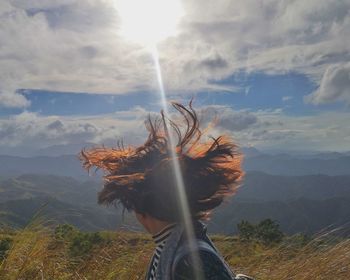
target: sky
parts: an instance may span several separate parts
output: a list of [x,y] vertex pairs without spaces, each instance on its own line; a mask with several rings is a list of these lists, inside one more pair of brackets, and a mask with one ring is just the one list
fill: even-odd
[[[350,0],[244,0],[186,0],[181,3],[183,12],[174,34],[157,43],[164,86],[168,99],[184,103],[194,97],[194,106],[205,120],[218,116],[219,120],[211,134],[230,134],[241,146],[273,151],[350,151]],[[133,145],[142,143],[147,135],[143,122],[149,113],[154,114],[160,112],[161,104],[154,62],[149,48],[122,35],[123,21],[117,0],[0,0],[0,154],[19,154],[23,151],[36,151],[53,146],[67,146],[78,147],[87,143],[114,145],[119,138]],[[140,6],[134,5],[135,13],[143,12]],[[139,22],[138,28],[143,31],[143,23]]]

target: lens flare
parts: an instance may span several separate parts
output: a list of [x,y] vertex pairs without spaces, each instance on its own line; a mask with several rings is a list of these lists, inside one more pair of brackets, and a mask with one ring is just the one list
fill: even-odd
[[[194,231],[192,223],[192,219],[190,213],[187,197],[185,190],[185,186],[182,173],[180,168],[180,164],[176,152],[176,147],[175,140],[172,134],[170,132],[168,135],[169,143],[169,147],[172,160],[174,180],[176,181],[177,191],[177,195],[179,203],[178,207],[180,207],[182,216],[182,220],[184,225],[185,233],[189,241],[189,246],[192,247],[191,254],[194,275],[196,280],[204,279],[202,272],[202,267],[196,246]],[[154,47],[152,52],[153,56],[159,89],[161,97],[161,101],[164,114],[167,118],[168,115],[169,117],[168,104],[162,78],[162,74],[159,59],[158,49]],[[166,130],[170,131],[169,126]],[[167,127],[169,125],[166,123]]]
[[[176,29],[183,12],[181,4],[179,0],[117,0],[116,7],[122,22],[120,34],[126,38],[144,45],[148,47],[152,52],[163,111],[166,118],[169,116],[168,103],[166,98],[166,94],[163,83],[162,75],[157,46],[157,43],[166,38],[171,36],[176,35]],[[172,160],[174,180],[176,181],[177,189],[177,196],[182,216],[182,222],[184,226],[185,233],[189,242],[189,246],[193,248],[191,256],[193,267],[194,276],[196,280],[204,278],[202,272],[202,267],[196,246],[193,225],[187,199],[183,177],[181,172],[180,165],[176,152],[176,143],[169,126],[166,122],[169,140],[169,149]]]

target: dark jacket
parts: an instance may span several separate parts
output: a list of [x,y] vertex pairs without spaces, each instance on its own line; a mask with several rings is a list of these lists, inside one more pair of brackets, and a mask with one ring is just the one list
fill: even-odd
[[[236,275],[231,270],[206,234],[206,226],[199,221],[194,221],[193,224],[195,238],[195,242],[190,243],[185,233],[184,228],[181,224],[176,225],[173,229],[171,234],[168,238],[162,251],[156,274],[156,280],[175,280],[196,279],[194,274],[201,276],[198,278],[205,280],[224,280],[235,279]],[[197,264],[196,260],[192,256],[194,255],[200,258],[200,269],[198,265],[192,265],[194,262]],[[149,279],[150,267],[145,279]],[[196,273],[194,271],[194,269],[198,269]]]

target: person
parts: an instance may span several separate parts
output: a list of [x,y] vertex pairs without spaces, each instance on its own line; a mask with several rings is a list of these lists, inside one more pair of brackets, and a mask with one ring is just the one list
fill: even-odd
[[[239,152],[238,147],[228,136],[222,135],[203,142],[204,132],[201,128],[198,116],[192,105],[192,99],[188,106],[173,102],[171,103],[179,117],[170,119],[161,111],[160,116],[152,119],[150,114],[145,122],[145,126],[149,133],[148,137],[144,144],[138,147],[125,146],[120,141],[116,148],[99,147],[81,150],[80,157],[84,168],[89,170],[93,167],[101,169],[105,172],[103,189],[98,193],[98,203],[108,205],[122,204],[123,208],[134,212],[137,219],[151,235],[156,245],[146,276],[146,280],[153,279],[181,280],[186,279],[252,279],[235,275],[230,269],[208,236],[204,222],[208,220],[213,209],[217,207],[228,197],[235,193],[244,173],[241,167],[242,156]],[[187,207],[184,206],[179,194],[179,185],[174,174],[174,152],[180,169]],[[171,136],[178,141],[171,146]],[[186,214],[183,209],[189,209]],[[172,154],[171,147],[175,149]],[[192,231],[188,230],[189,224]]]

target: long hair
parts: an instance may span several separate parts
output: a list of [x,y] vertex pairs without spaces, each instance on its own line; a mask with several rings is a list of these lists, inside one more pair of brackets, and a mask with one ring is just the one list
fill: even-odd
[[238,146],[228,137],[224,135],[206,141],[202,141],[203,133],[199,127],[199,121],[191,101],[187,107],[179,103],[172,102],[172,105],[180,115],[182,121],[166,118],[163,112],[157,117],[152,119],[150,114],[144,124],[149,133],[148,137],[144,144],[138,147],[125,146],[120,142],[113,148],[100,147],[82,150],[79,155],[85,169],[89,170],[93,167],[104,170],[104,188],[98,193],[98,203],[108,205],[121,203],[125,209],[139,213],[146,213],[158,219],[168,221],[180,221],[181,211],[179,204],[177,186],[173,171],[173,160],[169,149],[170,135],[174,135],[177,139],[175,150],[182,173],[187,201],[192,218],[199,219],[207,219],[211,211],[222,203],[225,197],[234,194],[244,173],[241,168],[242,155],[238,152]]

